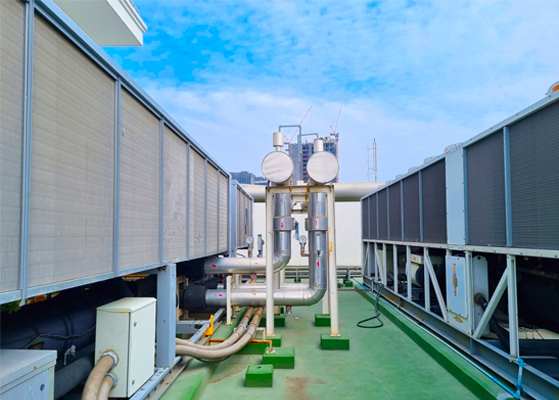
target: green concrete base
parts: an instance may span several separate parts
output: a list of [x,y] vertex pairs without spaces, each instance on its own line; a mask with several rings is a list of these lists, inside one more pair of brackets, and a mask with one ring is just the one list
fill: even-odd
[[[275,327],[285,327],[285,314],[281,314],[279,315],[275,315],[274,320],[275,321],[274,324]],[[261,327],[265,327],[266,325],[266,317],[264,316],[263,315],[259,326]]]
[[335,337],[330,336],[328,333],[323,333],[321,336],[321,348],[324,350],[349,350],[350,344],[349,338],[341,336]]
[[245,387],[273,387],[273,371],[274,367],[271,365],[249,365],[246,372],[245,381]]
[[263,354],[268,346],[268,343],[264,342],[262,343],[249,343],[238,352],[237,354],[243,354],[258,355]]
[[342,286],[342,285],[339,281],[337,284],[338,289],[339,288],[343,287]]
[[353,281],[349,280],[344,280],[344,287],[352,288],[354,286]]
[[284,348],[274,348],[274,353],[268,353],[269,347],[263,355],[262,363],[265,365],[272,365],[276,369],[294,369],[295,365],[295,349],[292,347],[288,347]]
[[284,306],[280,306],[280,314],[285,314],[286,312],[286,307]]
[[330,327],[330,315],[320,314],[315,314],[315,326],[320,327]]
[[272,343],[273,347],[281,347],[282,343],[282,334],[280,333],[275,333],[274,337],[270,337],[268,336],[267,335],[266,340],[272,340]]

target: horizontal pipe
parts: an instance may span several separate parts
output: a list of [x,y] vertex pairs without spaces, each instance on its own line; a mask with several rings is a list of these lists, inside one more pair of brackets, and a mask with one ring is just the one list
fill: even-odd
[[[321,300],[327,288],[310,287],[305,284],[301,284],[302,289],[276,289],[274,292],[274,305],[290,305],[294,306],[305,305],[311,305],[316,303]],[[266,304],[266,290],[259,289],[252,291],[232,291],[232,305],[237,306],[260,306]],[[206,304],[209,306],[223,306],[226,302],[226,290],[216,289],[214,290],[207,290],[206,295]]]
[[[384,184],[384,182],[358,182],[356,183],[334,183],[335,200],[338,202],[347,202],[358,201],[363,197]],[[265,186],[255,185],[242,185],[243,189],[253,197],[255,202],[265,202]]]

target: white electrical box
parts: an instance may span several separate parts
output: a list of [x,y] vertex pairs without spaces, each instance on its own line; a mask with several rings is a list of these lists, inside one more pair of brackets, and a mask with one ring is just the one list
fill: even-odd
[[110,391],[110,397],[127,398],[133,395],[154,373],[155,357],[156,302],[155,298],[124,298],[97,308],[96,338],[95,347],[95,361],[99,360],[104,352],[111,350],[118,354],[118,363],[111,372],[117,376],[118,381],[116,386]]
[[48,400],[52,400],[54,396],[54,371],[57,353],[55,350],[31,350],[1,349],[0,354],[0,398],[3,400],[20,400],[25,399]]

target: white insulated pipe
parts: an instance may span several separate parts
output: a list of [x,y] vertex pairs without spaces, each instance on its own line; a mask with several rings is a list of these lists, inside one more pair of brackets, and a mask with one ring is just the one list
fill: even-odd
[[[358,182],[356,183],[334,183],[335,200],[338,202],[351,202],[358,201],[363,197],[384,184],[384,182]],[[242,185],[243,189],[253,197],[255,202],[265,202],[265,193],[266,187],[258,185]]]

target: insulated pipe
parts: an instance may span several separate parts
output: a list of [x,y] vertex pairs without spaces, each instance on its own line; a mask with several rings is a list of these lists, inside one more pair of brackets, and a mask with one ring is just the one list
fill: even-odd
[[[268,247],[266,251],[266,289],[265,293],[266,317],[266,331],[268,336],[275,337],[274,325],[275,321],[274,316],[274,306],[273,267],[273,263],[274,243],[273,238],[274,234],[273,229],[273,214],[274,212],[272,202],[274,197],[269,186],[266,190],[266,242],[268,243]],[[206,292],[206,297],[209,295]]]
[[[307,229],[309,233],[309,285],[302,284],[296,289],[287,287],[273,290],[271,299],[275,305],[310,305],[319,301],[323,296],[327,288],[327,270],[329,249],[327,239],[328,221],[326,217],[326,193],[309,193],[309,217],[307,221]],[[274,288],[267,285],[265,291],[258,287],[253,290],[237,290],[233,292],[231,301],[233,305],[257,305],[270,304],[268,298],[269,290]],[[206,290],[206,305],[211,306],[224,306],[226,293],[222,290]],[[269,317],[274,319],[273,314]]]
[[248,328],[246,333],[234,344],[226,348],[216,350],[212,350],[210,346],[206,349],[195,348],[188,346],[176,346],[176,351],[177,355],[182,355],[204,360],[211,360],[220,359],[231,356],[243,348],[248,342],[254,338],[257,329],[260,322],[263,310],[260,306],[255,313]]
[[82,396],[82,400],[97,400],[98,398],[101,385],[106,375],[117,363],[118,358],[115,353],[107,352],[99,360],[91,372],[85,384]]
[[[293,230],[294,224],[291,214],[291,196],[288,194],[277,194],[274,196],[273,209],[274,218],[270,224],[270,230],[273,228],[273,249],[268,248],[273,254],[273,271],[278,272],[284,268],[289,262],[291,257],[291,231]],[[225,257],[209,257],[204,263],[204,270],[206,274],[240,274],[261,273],[267,271],[267,258],[257,258],[251,257],[247,258]],[[272,244],[272,239],[267,239],[267,243]]]
[[225,341],[218,344],[210,346],[198,344],[191,341],[177,338],[176,343],[177,346],[183,346],[195,348],[207,349],[216,350],[228,347],[236,342],[246,331],[248,323],[250,319],[254,312],[254,307],[249,307],[248,309],[235,330]]
[[104,378],[101,384],[98,395],[97,400],[108,400],[111,389],[116,385],[116,377],[114,374],[108,373]]
[[[335,191],[335,200],[338,202],[353,202],[360,201],[360,199],[370,193],[374,190],[385,184],[384,182],[370,182],[342,183],[338,182],[333,184]],[[252,196],[255,202],[265,202],[265,186],[255,185],[243,185],[242,186],[244,190]]]

